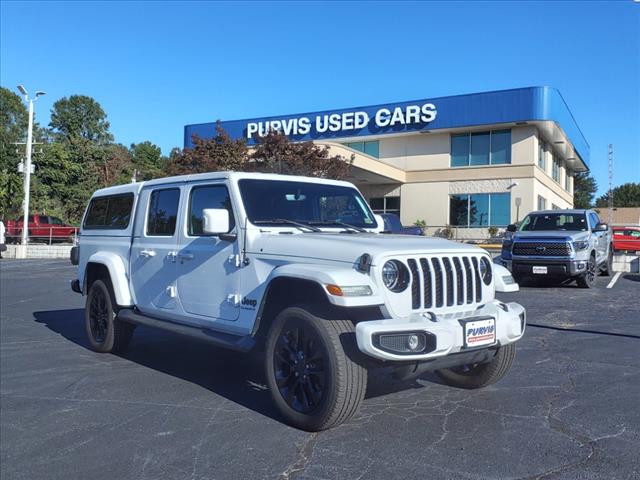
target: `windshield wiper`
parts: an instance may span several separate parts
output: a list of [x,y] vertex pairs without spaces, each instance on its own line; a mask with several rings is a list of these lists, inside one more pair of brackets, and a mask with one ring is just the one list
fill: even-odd
[[292,225],[297,227],[301,229],[305,228],[313,232],[321,232],[321,229],[307,224],[287,219],[272,219],[270,220],[264,220],[254,221],[253,223],[257,225],[262,224],[269,224],[273,225],[278,224],[283,224]]
[[361,233],[365,233],[368,231],[363,228],[359,227],[340,221],[335,220],[333,221],[310,221],[308,225],[324,225],[322,226],[338,225]]

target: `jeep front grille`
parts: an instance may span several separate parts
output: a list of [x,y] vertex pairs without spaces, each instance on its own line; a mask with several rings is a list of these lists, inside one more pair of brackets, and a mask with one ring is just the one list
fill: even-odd
[[407,260],[412,279],[411,287],[412,309],[426,309],[448,307],[482,302],[482,283],[479,268],[479,258],[471,256],[457,256],[455,257],[438,257],[412,258]]
[[552,256],[563,257],[571,255],[571,246],[566,242],[515,242],[513,246],[512,253],[513,255],[522,256]]

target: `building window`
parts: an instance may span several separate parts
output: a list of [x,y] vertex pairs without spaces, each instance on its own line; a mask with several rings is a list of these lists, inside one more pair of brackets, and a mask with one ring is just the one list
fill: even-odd
[[370,198],[369,201],[370,206],[374,213],[393,213],[400,216],[400,196],[391,196],[389,197],[384,197]]
[[571,176],[568,171],[565,171],[565,187],[564,187],[567,192],[571,192]]
[[542,170],[546,172],[546,158],[545,156],[546,146],[545,142],[541,139],[539,139],[538,146],[539,146],[538,153],[538,165]]
[[553,156],[552,173],[552,177],[556,182],[560,183],[561,167],[561,161],[559,157],[554,152]]
[[543,197],[539,195],[538,194],[537,201],[537,210],[542,211],[542,210],[546,210],[546,199]]
[[451,166],[456,167],[469,166],[469,158],[470,138],[469,134],[462,134],[460,135],[451,135]]
[[451,166],[456,167],[490,165],[511,164],[511,130],[496,130],[488,132],[473,132],[451,135]]
[[345,143],[345,146],[364,153],[376,158],[379,158],[379,141],[378,140],[374,141],[365,141]]
[[450,225],[457,226],[470,227],[507,226],[511,220],[511,193],[491,193],[489,194],[454,195],[450,196]]

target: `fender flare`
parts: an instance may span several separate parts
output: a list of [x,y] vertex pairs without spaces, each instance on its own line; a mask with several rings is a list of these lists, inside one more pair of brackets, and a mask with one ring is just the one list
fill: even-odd
[[[106,267],[109,273],[116,302],[120,306],[133,306],[133,301],[129,287],[129,282],[124,261],[120,256],[109,252],[96,252],[87,260],[87,265],[93,263],[102,265]],[[86,285],[86,269],[85,271],[84,287]]]
[[514,292],[519,291],[519,285],[515,281],[511,273],[508,269],[501,265],[495,263],[493,264],[494,270],[493,274],[494,278],[495,290],[497,292]]
[[[352,268],[338,267],[331,268],[326,265],[304,264],[287,264],[274,269],[265,281],[267,288],[265,292],[265,298],[272,280],[279,278],[288,278],[312,281],[320,285],[330,303],[339,306],[348,307],[371,306],[384,304],[384,299],[379,293],[377,288],[368,274],[359,272]],[[365,285],[371,287],[372,295],[364,296],[337,296],[329,294],[325,287],[330,284],[341,286],[360,286]]]

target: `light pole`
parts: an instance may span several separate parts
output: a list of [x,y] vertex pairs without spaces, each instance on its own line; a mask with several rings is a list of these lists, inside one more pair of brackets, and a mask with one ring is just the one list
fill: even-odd
[[22,245],[26,245],[28,240],[28,223],[29,211],[30,189],[31,162],[32,150],[33,122],[34,107],[33,102],[46,93],[42,91],[36,91],[35,96],[30,99],[27,91],[22,84],[17,87],[17,88],[24,97],[26,102],[28,103],[28,127],[26,147],[26,156],[24,170],[24,199],[23,204],[24,210],[22,236]]

